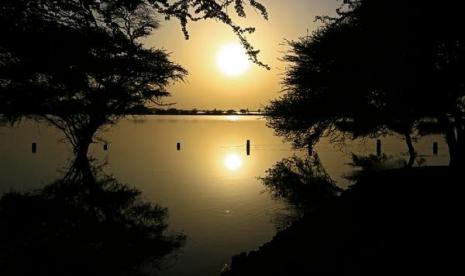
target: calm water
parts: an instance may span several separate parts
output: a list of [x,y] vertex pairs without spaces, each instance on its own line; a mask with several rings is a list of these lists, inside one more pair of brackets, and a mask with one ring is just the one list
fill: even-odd
[[[109,150],[104,151],[101,143],[92,145],[91,154],[100,161],[108,161],[107,172],[113,174],[119,181],[142,190],[144,198],[168,208],[169,214],[170,231],[183,231],[187,236],[187,242],[177,257],[177,261],[168,263],[160,275],[217,275],[224,265],[229,262],[231,256],[241,252],[255,249],[272,238],[275,233],[279,218],[289,214],[286,204],[272,199],[257,178],[261,176],[278,161],[295,154],[305,156],[305,151],[295,151],[269,128],[262,118],[250,116],[213,117],[201,116],[150,116],[125,119],[99,136],[110,143]],[[10,190],[25,191],[45,186],[62,175],[68,161],[72,157],[70,145],[58,142],[62,137],[61,133],[53,128],[29,120],[14,128],[0,127],[0,194]],[[344,178],[352,169],[349,165],[351,153],[365,154],[374,153],[374,141],[354,141],[342,149],[331,145],[327,140],[321,140],[317,149],[324,166],[333,178],[343,187],[349,185]],[[416,149],[428,165],[447,165],[448,158],[442,137],[430,136],[417,141]],[[383,141],[383,148],[387,153],[402,156],[407,149],[399,137],[385,137]],[[434,140],[440,142],[440,155],[432,156],[431,145]],[[247,156],[245,148],[246,140],[251,140],[251,155]],[[31,142],[38,142],[38,152],[31,155]],[[181,150],[177,152],[176,145],[181,142]]]

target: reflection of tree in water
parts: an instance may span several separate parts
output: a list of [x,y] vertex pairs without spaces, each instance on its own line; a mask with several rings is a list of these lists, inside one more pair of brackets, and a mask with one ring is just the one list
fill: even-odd
[[150,268],[158,267],[163,257],[181,247],[186,236],[180,234],[172,235],[165,235],[167,214],[167,209],[142,200],[140,191],[119,182],[114,178],[104,174],[100,168],[92,167],[88,160],[75,161],[65,177],[37,191],[22,193],[11,192],[4,195],[0,200],[0,274],[5,275],[140,275],[150,274]]
[[[276,199],[283,199],[293,206],[296,211],[305,213],[316,208],[331,198],[338,195],[342,190],[330,176],[326,171],[316,152],[313,152],[310,157],[302,158],[294,156],[280,160],[271,168],[266,171],[266,176],[259,178],[262,182]],[[408,162],[403,158],[384,154],[380,156],[374,155],[367,155],[367,156],[352,154],[352,162],[348,164],[354,168],[345,178],[354,183],[364,175],[389,170],[405,168]],[[417,160],[418,165],[422,165],[422,159]]]
[[406,161],[402,158],[398,158],[385,154],[379,155],[381,156],[371,154],[366,156],[360,155],[352,154],[352,161],[349,165],[355,169],[346,178],[350,180],[355,181],[362,175],[366,173],[372,172],[376,172],[388,169],[396,169],[406,167]]
[[298,210],[308,210],[316,207],[328,199],[338,194],[340,190],[324,169],[317,154],[315,152],[313,155],[304,159],[294,156],[290,158],[286,158],[278,162],[271,168],[266,171],[265,177],[260,178],[263,183],[271,192],[275,198],[281,198],[286,200]]
[[[344,177],[354,183],[362,176],[369,173],[373,173],[380,172],[384,170],[388,170],[399,169],[407,167],[410,167],[406,160],[403,158],[385,154],[379,155],[381,156],[371,154],[366,156],[354,154],[352,154],[352,161],[349,165],[353,167],[354,169],[350,174]],[[421,158],[416,158],[417,165],[420,166],[424,164],[425,160]]]

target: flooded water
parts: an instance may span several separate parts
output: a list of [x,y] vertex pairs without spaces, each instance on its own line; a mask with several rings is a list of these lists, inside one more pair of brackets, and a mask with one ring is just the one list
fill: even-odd
[[[266,170],[282,159],[296,155],[304,156],[307,152],[293,150],[290,144],[277,137],[262,118],[253,116],[146,116],[128,118],[107,129],[97,137],[102,140],[91,147],[91,155],[101,162],[107,162],[106,171],[116,177],[119,181],[142,191],[143,198],[168,208],[170,231],[182,231],[187,237],[187,242],[176,258],[165,265],[159,275],[218,275],[224,265],[228,263],[232,255],[256,249],[275,235],[279,218],[290,213],[285,203],[272,199],[257,177],[264,176]],[[31,121],[26,121],[14,128],[0,127],[0,194],[11,190],[24,191],[40,188],[61,177],[72,155],[71,148],[66,142],[59,142],[63,137],[59,131],[51,127]],[[316,149],[326,170],[341,187],[346,187],[349,183],[344,177],[353,169],[349,165],[352,153],[365,154],[375,153],[375,141],[371,140],[350,142],[343,148],[333,145],[323,138]],[[438,136],[429,136],[417,141],[416,146],[420,158],[428,165],[445,165],[448,161],[447,149],[442,138]],[[399,137],[383,137],[383,151],[389,154],[405,157],[406,147]],[[432,142],[439,142],[439,155],[432,156]],[[37,144],[37,153],[33,154],[30,147],[33,142]],[[246,150],[246,140],[251,143],[249,156]],[[108,143],[108,150],[104,150],[103,143]]]

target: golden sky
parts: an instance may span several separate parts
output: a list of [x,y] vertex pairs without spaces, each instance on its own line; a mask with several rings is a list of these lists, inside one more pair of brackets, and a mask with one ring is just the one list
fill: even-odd
[[308,29],[310,33],[322,24],[314,21],[316,15],[334,15],[336,9],[342,1],[332,0],[261,0],[267,8],[269,13],[269,21],[264,20],[257,12],[249,9],[247,18],[239,21],[243,26],[256,26],[256,32],[248,37],[250,41],[256,48],[261,50],[260,59],[273,68],[269,71],[254,64],[244,73],[237,76],[230,76],[221,71],[217,65],[218,53],[225,45],[239,42],[227,25],[212,21],[195,22],[189,25],[190,40],[185,40],[181,31],[179,23],[175,20],[161,22],[161,27],[144,43],[148,47],[164,48],[171,53],[171,58],[189,71],[189,75],[184,82],[175,84],[169,89],[173,96],[164,102],[176,103],[175,107],[183,109],[197,108],[202,109],[236,109],[247,108],[254,110],[263,107],[271,100],[278,97],[281,89],[280,80],[284,72],[285,64],[279,60],[288,48],[285,43],[285,39],[293,40],[306,35]]

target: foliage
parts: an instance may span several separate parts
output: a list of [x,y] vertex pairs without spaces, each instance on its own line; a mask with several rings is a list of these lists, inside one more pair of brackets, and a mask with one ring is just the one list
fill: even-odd
[[3,58],[0,69],[0,97],[2,101],[1,112],[14,120],[28,114],[44,119],[64,132],[66,136],[74,146],[90,143],[93,135],[102,125],[114,123],[120,116],[142,109],[150,103],[158,104],[161,98],[169,95],[166,89],[167,85],[174,81],[181,80],[187,73],[182,67],[170,61],[169,56],[164,50],[144,48],[139,39],[148,35],[158,24],[153,15],[151,6],[146,1],[53,1],[49,0],[35,1],[20,0],[16,1],[8,0],[2,2],[0,11],[1,15],[2,40],[0,46]]
[[[339,10],[337,18],[319,17],[325,24],[310,36],[289,42],[291,49],[284,57],[288,66],[283,82],[285,95],[268,105],[269,124],[277,129],[278,133],[296,141],[296,145],[314,144],[321,136],[334,134],[343,125],[343,130],[369,136],[392,131],[409,136],[423,118],[436,118],[447,137],[453,161],[465,155],[465,113],[463,109],[465,96],[463,73],[465,69],[465,33],[462,28],[464,19],[460,15],[461,7],[458,2],[436,5],[414,1],[402,4],[390,1],[359,0],[346,2]],[[413,152],[410,144],[408,151]]]
[[265,64],[258,59],[258,55],[260,51],[254,48],[247,39],[246,35],[255,32],[255,28],[251,27],[242,27],[236,23],[228,12],[228,8],[232,6],[237,16],[242,17],[246,17],[246,6],[248,5],[254,10],[259,12],[264,19],[268,20],[268,13],[265,6],[258,1],[254,0],[184,0],[172,1],[165,0],[153,1],[149,1],[156,4],[157,11],[168,19],[174,17],[179,20],[185,37],[189,39],[189,34],[187,28],[188,21],[196,21],[213,19],[228,25],[240,40],[251,60],[255,63],[269,70],[269,66]]
[[170,95],[166,88],[171,82],[183,80],[188,71],[169,60],[169,55],[165,50],[145,48],[140,39],[148,36],[158,25],[157,17],[161,15],[168,19],[173,17],[179,19],[184,33],[188,39],[187,22],[205,19],[218,20],[231,27],[241,40],[251,59],[256,63],[267,67],[257,59],[258,53],[246,39],[246,34],[253,32],[253,28],[241,27],[233,21],[227,10],[232,5],[240,17],[245,17],[245,8],[247,4],[261,13],[264,18],[269,18],[265,7],[255,0],[239,1],[187,0],[178,1],[156,0],[41,0],[37,1],[23,0],[5,0],[0,3],[0,27],[2,38],[0,45],[0,113],[10,121],[29,115],[38,116],[63,131],[77,152],[87,150],[87,146],[81,149],[75,147],[91,143],[93,134],[104,125],[115,123],[120,116],[147,112],[152,105],[161,105],[163,98]]

